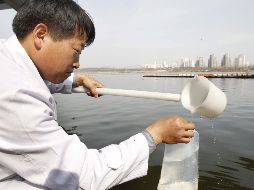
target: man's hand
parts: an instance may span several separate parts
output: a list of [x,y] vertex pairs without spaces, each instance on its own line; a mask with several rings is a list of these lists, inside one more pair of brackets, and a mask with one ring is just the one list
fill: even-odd
[[174,116],[163,119],[161,119],[155,122],[146,129],[152,136],[156,144],[165,143],[169,144],[182,143],[186,143],[190,142],[190,138],[194,136],[194,134],[193,130],[195,129],[195,125],[193,123],[189,123],[183,118],[175,116]]
[[75,80],[73,85],[76,87],[81,86],[86,87],[84,88],[88,89],[87,95],[90,96],[95,97],[95,98],[99,97],[99,95],[96,91],[96,88],[101,88],[105,86],[101,83],[93,79],[87,75],[82,73],[77,73],[75,76]]

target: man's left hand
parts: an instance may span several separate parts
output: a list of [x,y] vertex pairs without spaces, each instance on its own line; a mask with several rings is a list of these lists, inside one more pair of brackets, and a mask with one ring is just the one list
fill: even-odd
[[78,73],[76,74],[75,75],[75,81],[73,83],[75,87],[81,86],[85,87],[88,91],[86,92],[88,96],[91,96],[96,98],[100,96],[96,91],[96,88],[101,88],[105,86],[103,84],[99,82],[87,75],[83,73]]

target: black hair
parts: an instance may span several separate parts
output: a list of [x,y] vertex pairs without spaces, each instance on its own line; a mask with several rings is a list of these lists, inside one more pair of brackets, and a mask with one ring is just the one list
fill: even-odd
[[48,28],[49,32],[51,36],[54,40],[61,40],[70,37],[74,36],[77,31],[81,35],[86,34],[87,38],[86,42],[86,46],[88,46],[94,41],[95,35],[95,28],[92,20],[88,13],[80,7],[77,3],[72,0],[27,0],[18,10],[12,24],[13,30],[16,35],[18,39],[23,39],[31,32],[32,32],[35,26],[40,23],[44,23]]

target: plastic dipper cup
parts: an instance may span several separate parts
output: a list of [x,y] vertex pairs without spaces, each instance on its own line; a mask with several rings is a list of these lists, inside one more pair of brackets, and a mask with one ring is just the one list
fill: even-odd
[[181,100],[183,107],[192,112],[193,113],[197,113],[201,115],[209,118],[213,118],[217,116],[223,112],[225,108],[227,103],[227,99],[225,93],[223,92],[211,82],[206,78],[202,76],[196,76],[185,85],[182,91],[181,96]]

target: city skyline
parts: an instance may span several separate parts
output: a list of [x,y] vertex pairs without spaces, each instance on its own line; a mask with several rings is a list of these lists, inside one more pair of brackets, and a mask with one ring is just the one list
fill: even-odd
[[[235,0],[233,4],[231,0],[219,0],[209,1],[197,0],[193,1],[183,0],[173,1],[163,0],[159,0],[155,2],[151,0],[124,0],[120,1],[114,0],[108,0],[106,3],[98,0],[79,0],[78,2],[92,17],[94,21],[96,29],[96,37],[93,45],[85,49],[80,58],[81,68],[90,67],[112,67],[116,68],[135,67],[146,64],[151,64],[156,60],[162,63],[165,59],[169,63],[173,63],[181,57],[188,57],[194,59],[201,56],[206,61],[211,54],[215,54],[218,58],[223,56],[227,52],[232,57],[236,57],[240,54],[244,54],[252,65],[254,62],[254,13],[252,9],[254,2],[253,0]],[[9,9],[0,11],[0,15],[1,21],[0,38],[6,38],[12,34],[11,25],[12,20],[15,14],[14,10]]]
[[150,68],[154,69],[163,68],[190,68],[198,67],[203,68],[218,68],[222,67],[227,68],[242,68],[253,67],[254,65],[251,65],[250,63],[244,54],[240,54],[236,57],[232,57],[227,53],[226,53],[220,58],[218,58],[215,54],[211,54],[207,60],[202,57],[198,57],[194,59],[187,57],[182,57],[178,60],[173,63],[169,63],[165,60],[164,59],[162,63],[155,60],[152,64],[145,64],[141,66],[144,68]]

